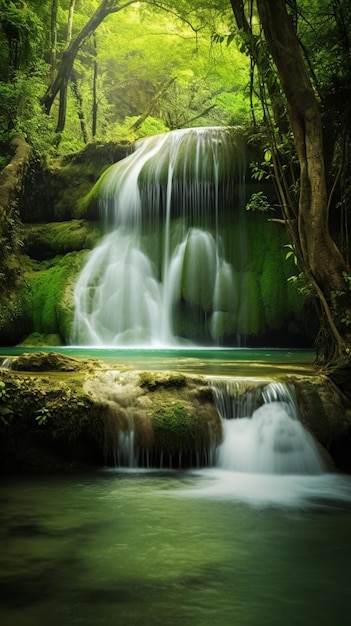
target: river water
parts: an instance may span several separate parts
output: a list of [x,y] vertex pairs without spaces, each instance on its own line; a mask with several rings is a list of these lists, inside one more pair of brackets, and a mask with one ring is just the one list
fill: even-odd
[[0,622],[7,626],[111,626],[118,624],[125,626],[214,626],[331,626],[349,626],[351,622],[349,587],[351,548],[351,478],[332,474],[313,476],[273,476],[209,469],[195,472],[148,472],[104,470],[82,475],[14,477],[0,484],[1,516],[0,577]]
[[171,370],[204,375],[254,377],[258,376],[278,378],[282,375],[291,374],[314,375],[313,364],[315,356],[313,350],[258,348],[211,348],[190,346],[182,348],[145,349],[139,348],[120,349],[111,347],[60,346],[48,347],[13,346],[0,348],[0,367],[13,358],[25,353],[46,352],[56,352],[77,358],[97,359],[114,368],[122,367],[127,369],[148,370]]
[[[263,469],[253,461],[247,474],[226,462],[225,442],[217,467],[193,471],[102,470],[77,475],[13,476],[0,481],[1,522],[0,529],[0,623],[6,626],[191,626],[351,626],[349,582],[351,558],[351,477],[323,472],[307,475],[259,473]],[[136,369],[171,369],[217,376],[263,376],[278,380],[286,373],[312,373],[312,354],[307,352],[261,350],[213,351],[133,351],[124,352],[67,348],[61,350],[76,357],[95,356],[110,364]],[[1,349],[4,357],[13,357],[24,349]]]

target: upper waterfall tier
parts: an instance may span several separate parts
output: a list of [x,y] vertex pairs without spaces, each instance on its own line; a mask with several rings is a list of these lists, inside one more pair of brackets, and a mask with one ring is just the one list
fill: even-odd
[[100,189],[100,210],[106,225],[121,226],[145,227],[147,222],[166,218],[179,216],[186,220],[187,225],[201,226],[209,219],[213,222],[214,216],[226,209],[242,203],[243,182],[245,171],[245,152],[244,143],[238,132],[229,127],[183,129],[137,141],[132,154],[108,169],[98,184]]
[[243,346],[248,338],[262,338],[269,329],[281,329],[285,339],[289,324],[294,332],[304,327],[294,319],[300,311],[294,285],[286,283],[290,270],[284,268],[284,231],[258,214],[248,217],[245,208],[245,190],[246,152],[245,143],[239,131],[228,127],[214,127],[177,130],[137,142],[134,152],[105,171],[86,200],[98,203],[106,234],[90,255],[77,280],[74,291],[75,309],[71,340],[73,344],[95,345],[161,347],[182,345],[221,346]]
[[[235,294],[240,288],[240,279],[235,279],[232,266],[227,262],[221,234],[223,213],[235,211],[239,213],[243,205],[244,153],[239,135],[231,128],[182,129],[137,142],[135,152],[108,169],[97,184],[101,214],[108,233],[91,254],[75,286],[75,312],[72,342],[96,345],[173,345],[184,342],[216,343],[225,334],[235,334]],[[242,245],[240,258],[245,259],[245,249]]]

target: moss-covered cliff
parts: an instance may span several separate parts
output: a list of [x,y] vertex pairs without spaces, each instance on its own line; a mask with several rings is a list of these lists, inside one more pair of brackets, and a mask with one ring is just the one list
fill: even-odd
[[[45,161],[32,159],[24,182],[23,191],[17,199],[18,208],[8,227],[11,236],[6,237],[6,276],[0,296],[0,344],[57,345],[69,342],[73,313],[73,286],[87,255],[102,235],[102,227],[98,219],[98,194],[100,177],[112,163],[126,155],[129,147],[109,144],[103,146],[92,144],[79,153]],[[184,257],[180,298],[174,309],[174,335],[203,344],[237,345],[238,338],[250,346],[308,346],[312,343],[315,330],[315,318],[310,306],[288,278],[296,270],[291,260],[285,261],[286,234],[282,226],[268,221],[266,215],[249,213],[240,217],[231,210],[221,223],[226,259],[233,267],[233,283],[227,280],[224,268],[220,279],[216,278],[216,311],[212,316],[209,305],[215,285],[206,281],[214,273],[207,255],[207,242],[192,252],[193,239],[190,235]],[[143,235],[143,245],[152,263],[158,267],[164,253],[162,246],[162,225],[153,221],[151,227]],[[180,225],[177,218],[172,227],[172,238],[179,231]]]

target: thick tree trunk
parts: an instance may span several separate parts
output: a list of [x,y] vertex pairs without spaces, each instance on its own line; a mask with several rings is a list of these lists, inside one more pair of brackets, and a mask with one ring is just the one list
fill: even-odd
[[23,182],[32,158],[32,149],[22,135],[16,135],[11,139],[10,148],[13,155],[12,159],[8,165],[0,172],[0,229],[2,219],[11,213],[13,206],[17,204],[18,199],[22,193],[23,189]]
[[350,270],[330,235],[328,223],[328,202],[323,143],[323,135],[319,107],[314,91],[308,76],[292,20],[288,14],[284,0],[257,0],[257,6],[267,45],[278,71],[287,102],[291,125],[300,166],[300,190],[298,220],[298,232],[303,264],[324,310],[331,328],[335,344],[335,356],[347,349],[349,341],[347,319],[351,320],[351,295],[348,282],[345,277],[350,275]]

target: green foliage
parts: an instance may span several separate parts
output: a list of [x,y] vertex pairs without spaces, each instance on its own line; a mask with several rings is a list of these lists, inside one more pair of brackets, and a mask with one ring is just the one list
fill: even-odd
[[27,5],[6,0],[0,0],[0,7],[0,69],[0,142],[6,143],[14,132],[22,132],[33,146],[42,153],[51,151],[53,142],[52,121],[43,114],[38,98],[44,91],[48,67],[42,56],[44,43],[47,30],[46,24],[43,20],[48,16],[36,7],[31,7]]
[[246,210],[251,211],[259,211],[265,213],[270,211],[274,211],[274,209],[268,201],[266,196],[263,191],[259,191],[252,194],[249,200],[246,205]]
[[6,384],[2,381],[0,379],[0,401],[5,402],[9,397],[9,395],[6,388]]
[[45,407],[41,407],[41,408],[36,410],[35,413],[36,416],[35,419],[39,426],[45,426],[47,422],[48,418],[49,420],[51,416],[51,414],[49,409]]
[[291,244],[285,244],[285,246],[284,247],[288,249],[288,250],[285,256],[285,259],[288,260],[289,258],[293,260],[294,265],[297,266],[298,264],[298,260],[294,246]]
[[106,132],[106,139],[110,139],[122,144],[126,143],[130,144],[140,138],[151,136],[167,132],[169,129],[162,120],[159,119],[152,116],[149,116],[136,131],[131,130],[134,123],[138,120],[138,116],[127,116],[122,123],[116,121]]
[[252,178],[260,182],[264,180],[269,180],[273,175],[273,171],[272,154],[270,149],[266,148],[264,151],[264,157],[262,163],[255,162],[251,162],[250,166]]
[[0,288],[10,284],[15,285],[19,274],[20,264],[18,257],[19,252],[22,246],[21,227],[17,213],[14,208],[10,213],[1,215],[0,228]]
[[7,72],[10,76],[12,70],[31,65],[38,57],[41,51],[40,47],[42,40],[43,28],[43,24],[35,11],[26,6],[17,7],[15,3],[10,0],[0,0],[0,23],[3,27],[0,31],[0,51],[3,56],[2,61],[6,63],[2,67],[2,72]]
[[342,274],[343,277],[345,282],[346,288],[347,291],[351,291],[351,275],[350,275],[345,271],[343,271]]
[[23,134],[27,140],[35,149],[38,153],[47,155],[54,154],[56,145],[53,120],[45,114],[38,99],[38,94],[44,93],[45,85],[43,78],[47,71],[47,65],[43,63],[37,66],[35,70],[32,70],[29,76],[26,72],[17,71],[14,82],[14,88],[16,92],[16,118],[15,131]]

